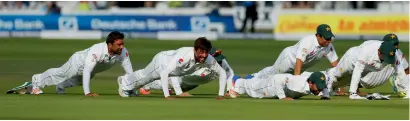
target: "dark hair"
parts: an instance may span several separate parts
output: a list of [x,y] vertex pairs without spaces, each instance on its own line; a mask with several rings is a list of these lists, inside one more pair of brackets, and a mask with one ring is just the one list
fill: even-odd
[[212,47],[211,43],[207,38],[203,37],[200,37],[196,39],[194,44],[194,48],[195,50],[200,49],[206,50],[208,52],[210,51]]
[[118,31],[114,31],[112,32],[107,36],[106,41],[107,45],[109,43],[112,43],[116,40],[120,39],[124,39],[124,34]]

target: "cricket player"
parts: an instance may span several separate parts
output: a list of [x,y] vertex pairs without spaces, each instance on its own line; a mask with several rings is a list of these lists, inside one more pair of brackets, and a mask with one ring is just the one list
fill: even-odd
[[291,73],[295,75],[299,75],[305,70],[312,66],[319,61],[324,57],[327,57],[333,67],[338,64],[338,57],[336,51],[334,47],[331,43],[334,37],[334,36],[329,25],[325,24],[320,24],[317,28],[315,35],[311,35],[303,38],[296,44],[292,46],[285,48],[280,54],[273,66],[267,67],[260,71],[252,75],[248,75],[247,79],[248,78],[256,77],[261,78],[266,78],[272,75],[280,73]]
[[[399,69],[395,68],[395,54],[396,50],[393,44],[389,42],[376,42],[372,43],[364,43],[359,46],[353,47],[348,50],[344,55],[337,66],[338,67],[331,68],[328,73],[332,79],[330,80],[349,80],[351,77],[350,84],[350,88],[349,90],[350,94],[349,99],[367,99],[364,97],[362,97],[357,94],[357,90],[359,86],[359,84],[365,88],[373,88],[379,86],[385,82],[395,71],[402,71],[398,73],[404,72],[404,69]],[[339,82],[334,82],[332,87],[337,87],[346,86],[346,84],[341,81],[337,81]],[[365,76],[371,72],[380,72],[378,71],[384,72],[377,75]],[[348,84],[349,81],[344,81]],[[382,79],[385,78],[385,80]]]
[[[211,70],[211,69],[207,68],[203,68],[198,70],[192,74],[180,77],[170,77],[171,83],[180,83],[180,86],[182,90],[182,92],[186,93],[186,95],[191,96],[187,91],[189,91],[199,86],[200,85],[205,84],[213,80],[216,80],[218,75],[217,76],[217,72]],[[231,81],[233,76],[234,76],[234,73],[232,69],[226,60],[226,58],[222,53],[222,51],[213,47],[209,53],[211,55],[215,58],[217,62],[226,72],[228,78],[226,79],[228,83],[229,82]],[[150,94],[150,89],[154,89],[161,90],[162,88],[160,79],[150,83],[146,85],[142,88],[140,88],[140,93],[143,94]]]
[[90,92],[90,80],[94,75],[98,73],[109,69],[117,63],[121,63],[126,73],[132,73],[133,71],[128,52],[124,46],[124,35],[117,31],[112,31],[107,37],[105,42],[98,43],[84,50],[80,51],[74,53],[65,64],[58,68],[52,68],[42,73],[36,74],[32,76],[31,83],[25,83],[25,86],[32,86],[31,94],[39,94],[43,93],[41,89],[47,86],[57,85],[57,91],[63,89],[74,86],[78,86],[83,85],[84,94],[87,96],[98,96],[98,94]]
[[[226,79],[227,79],[225,70],[218,64],[214,57],[210,56],[209,52],[212,46],[210,41],[204,37],[200,37],[195,40],[194,47],[183,47],[176,50],[171,50],[159,52],[148,65],[148,66],[143,69],[138,70],[130,74],[127,74],[118,78],[119,90],[119,95],[122,97],[128,97],[133,96],[129,94],[136,93],[132,90],[136,88],[138,89],[145,85],[158,79],[162,80],[161,81],[162,87],[165,99],[175,99],[171,97],[168,91],[168,81],[170,76],[183,76],[191,74],[199,69],[204,68],[208,68],[216,72],[219,76],[219,91],[217,99],[223,99],[226,83]],[[177,96],[183,93],[179,83],[172,83]]]
[[[408,63],[404,55],[398,47],[399,41],[398,37],[394,34],[390,33],[385,35],[382,40],[384,41],[374,40],[369,40],[364,42],[363,45],[372,44],[376,43],[380,44],[384,42],[389,42],[393,44],[396,50],[395,55],[395,62],[396,66],[395,67],[395,71],[392,71],[392,69],[387,69],[389,67],[384,67],[387,68],[380,71],[369,72],[368,74],[362,76],[360,80],[361,83],[373,83],[371,84],[363,84],[368,86],[364,88],[374,88],[380,86],[389,80],[390,80],[393,87],[393,90],[397,89],[397,85],[402,85],[407,83],[403,80],[408,74]],[[396,92],[403,95],[400,96],[406,96],[404,94],[406,94],[406,89],[400,88],[400,92]],[[337,94],[343,94],[344,92],[343,88],[341,88]],[[341,80],[338,81],[342,82],[346,82],[347,81]],[[408,87],[408,84],[404,86]]]
[[[284,100],[291,100],[299,98],[303,96],[311,94],[318,95],[320,91],[326,90],[326,78],[324,74],[320,72],[315,72],[308,76],[301,75],[283,74],[276,74],[269,78],[264,78],[266,79],[259,78],[243,79],[236,76],[232,82],[234,86],[230,91],[231,97],[235,98],[239,94],[246,94],[253,98],[276,98]],[[329,99],[331,98],[325,97],[320,98],[323,99]]]

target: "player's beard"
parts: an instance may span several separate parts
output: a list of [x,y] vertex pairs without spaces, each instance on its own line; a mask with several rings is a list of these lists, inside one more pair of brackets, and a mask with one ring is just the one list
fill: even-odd
[[120,50],[117,51],[115,51],[114,54],[119,55],[123,52]]
[[122,53],[122,49],[120,48],[116,49],[113,49],[113,53],[117,55],[120,55]]

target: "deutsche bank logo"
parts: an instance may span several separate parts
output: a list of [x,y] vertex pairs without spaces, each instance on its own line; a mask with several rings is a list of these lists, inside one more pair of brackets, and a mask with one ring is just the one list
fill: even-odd
[[192,17],[190,18],[191,26],[191,30],[194,31],[208,31],[209,29],[209,27],[210,23],[211,23],[209,18],[204,16],[205,17]]
[[76,18],[74,17],[60,17],[58,21],[59,30],[78,30],[78,22]]

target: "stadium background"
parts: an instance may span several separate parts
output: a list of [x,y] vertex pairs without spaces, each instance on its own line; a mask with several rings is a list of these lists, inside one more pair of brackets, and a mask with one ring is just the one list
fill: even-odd
[[[242,22],[246,12],[245,1],[238,2],[220,1],[174,1],[170,2],[158,1],[128,1],[124,2],[84,1],[80,2],[70,1],[66,2],[0,1],[0,89],[4,92],[9,89],[31,79],[32,74],[38,73],[50,68],[57,67],[64,63],[73,52],[87,48],[95,43],[102,41],[109,31],[116,30],[123,32],[127,35],[126,46],[129,51],[134,70],[144,68],[156,53],[165,50],[173,49],[183,46],[192,46],[192,41],[173,41],[177,40],[192,40],[203,35],[213,41],[213,45],[221,49],[226,56],[229,63],[238,75],[243,75],[256,72],[264,67],[272,65],[283,48],[294,44],[303,36],[314,34],[316,26],[322,23],[326,23],[330,25],[336,37],[334,44],[340,59],[348,48],[359,45],[365,40],[374,39],[380,39],[384,35],[391,32],[396,33],[401,41],[400,48],[408,56],[409,40],[409,2],[339,1],[322,1],[318,2],[308,1],[258,1],[257,13],[258,19],[255,23],[255,32],[241,32]],[[126,99],[118,97],[115,80],[117,76],[124,73],[120,66],[99,74],[91,81],[91,90],[102,95],[96,98],[83,98],[82,87],[67,88],[67,95],[54,95],[55,87],[49,87],[44,90],[46,94],[41,96],[23,95],[0,95],[0,119],[405,119],[409,120],[409,102],[398,98],[393,92],[389,83],[381,87],[364,91],[371,93],[376,92],[392,95],[392,101],[353,101],[344,96],[332,97],[332,101],[322,101],[313,96],[304,97],[298,101],[289,102],[274,100],[265,100],[249,99],[245,96],[235,100],[216,101],[217,83],[212,82],[192,91],[193,97],[185,98],[174,101],[163,101],[161,92],[157,91],[152,95]],[[317,71],[327,69],[330,65],[326,59],[308,71]]]

